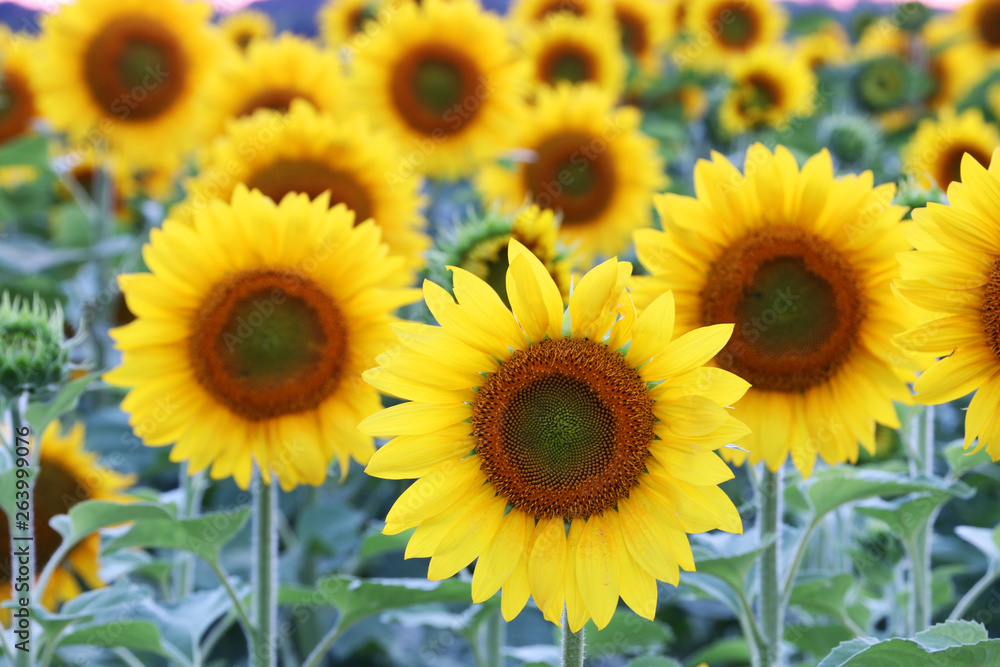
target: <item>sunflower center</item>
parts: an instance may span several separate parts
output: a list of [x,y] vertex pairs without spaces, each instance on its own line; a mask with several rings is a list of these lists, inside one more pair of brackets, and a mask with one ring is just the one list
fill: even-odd
[[725,250],[712,267],[702,294],[702,316],[704,324],[735,323],[734,336],[716,359],[720,366],[741,376],[758,389],[788,392],[802,392],[829,379],[847,359],[857,339],[866,311],[861,285],[855,270],[836,249],[812,233],[794,226],[770,226],[752,231]]
[[592,55],[573,44],[561,44],[550,50],[542,59],[540,68],[543,80],[550,84],[554,85],[561,81],[566,81],[575,84],[595,79],[595,67]]
[[989,3],[984,3],[979,12],[978,21],[978,27],[981,39],[993,47],[1000,47],[1000,3],[994,2]]
[[368,5],[364,5],[351,12],[348,18],[349,29],[351,33],[360,33],[364,31],[364,27],[368,22],[377,20],[377,14],[374,8]]
[[255,34],[249,30],[244,30],[236,35],[234,40],[237,46],[241,51],[245,51],[255,36]]
[[262,168],[246,180],[248,188],[257,189],[274,201],[279,202],[288,193],[306,193],[312,200],[325,192],[330,191],[330,206],[342,203],[356,213],[356,224],[373,217],[373,206],[366,189],[349,173],[331,168],[321,162],[308,160],[284,159]]
[[737,49],[745,49],[757,39],[760,27],[758,18],[750,8],[739,2],[732,2],[720,7],[715,25],[719,26],[719,39],[725,46]]
[[983,300],[981,309],[982,313],[982,319],[986,335],[987,343],[997,360],[1000,361],[1000,257],[996,257],[988,276],[988,280],[984,290]]
[[639,16],[622,8],[616,8],[616,19],[619,27],[622,47],[625,52],[633,56],[643,55],[649,47],[649,38],[645,23]]
[[417,49],[395,67],[392,80],[392,94],[394,103],[401,116],[413,129],[426,134],[452,134],[460,132],[477,114],[485,93],[477,88],[480,75],[478,68],[468,55],[446,45],[428,43]]
[[196,379],[217,400],[235,413],[249,420],[258,421],[313,409],[336,389],[343,373],[347,354],[347,329],[343,314],[325,290],[306,276],[294,271],[274,269],[254,269],[233,274],[216,285],[202,304],[195,318],[189,349]]
[[616,173],[604,140],[580,132],[566,132],[546,138],[536,149],[536,161],[525,165],[523,173],[526,189],[540,206],[561,210],[563,214],[563,225],[571,225],[589,221],[599,216],[612,202],[616,185]]
[[946,190],[950,182],[961,182],[961,162],[966,153],[970,154],[980,165],[988,166],[992,156],[978,147],[966,144],[956,144],[945,151],[939,161],[936,179],[940,188]]
[[555,0],[546,4],[542,5],[536,14],[536,20],[540,21],[550,16],[562,13],[567,13],[576,16],[584,16],[584,10],[576,0]]
[[643,381],[621,356],[592,341],[565,338],[556,340],[549,339],[512,354],[476,393],[471,421],[484,473],[509,504],[538,518],[592,516],[615,506],[634,486],[643,469],[653,437],[653,404]]
[[299,90],[288,88],[271,88],[259,92],[249,98],[237,113],[237,117],[244,117],[250,115],[259,109],[267,109],[283,113],[287,113],[293,101],[297,99],[303,99],[316,106],[315,102],[307,95]]
[[3,72],[0,82],[0,144],[24,133],[29,129],[31,119],[35,114],[32,94],[27,80],[17,72],[8,70]]
[[175,35],[155,20],[142,16],[124,16],[109,23],[93,39],[85,51],[83,75],[93,97],[105,112],[123,121],[143,121],[158,117],[169,110],[182,96],[187,87],[188,61]]
[[872,61],[865,65],[859,74],[858,85],[860,96],[869,107],[875,110],[882,110],[894,107],[901,103],[905,91],[906,65],[899,59],[895,57],[887,57],[878,60]]
[[768,76],[761,74],[753,74],[748,77],[741,88],[739,106],[742,113],[751,116],[761,115],[776,107],[780,103],[782,95],[780,84]]

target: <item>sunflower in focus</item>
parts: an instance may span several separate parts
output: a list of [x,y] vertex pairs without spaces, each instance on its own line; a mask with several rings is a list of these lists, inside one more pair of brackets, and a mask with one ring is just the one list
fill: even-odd
[[[123,491],[135,483],[134,476],[121,474],[100,465],[97,455],[83,449],[85,430],[83,423],[76,423],[64,434],[58,422],[53,422],[45,429],[40,440],[39,469],[34,488],[34,550],[38,571],[42,570],[60,546],[62,538],[48,523],[55,515],[64,514],[73,506],[83,500],[128,501]],[[90,588],[98,588],[104,584],[98,574],[99,535],[95,533],[85,538],[70,551],[65,561],[54,572],[44,593],[43,606],[53,611],[61,602],[74,598],[82,592],[80,581]],[[11,599],[10,577],[11,539],[7,515],[0,511],[0,602]],[[0,614],[5,625],[9,623],[10,611],[4,608]]]
[[758,50],[736,60],[730,69],[732,87],[721,105],[719,114],[722,125],[728,132],[735,134],[764,127],[782,127],[795,117],[812,115],[814,108],[813,100],[816,88],[816,77],[807,62],[786,48],[771,47]]
[[987,123],[979,109],[971,108],[958,115],[952,108],[941,109],[938,120],[928,119],[921,122],[914,136],[903,152],[902,158],[904,170],[917,178],[923,187],[928,188],[936,185],[946,192],[950,183],[960,180],[964,156],[968,154],[980,164],[985,166],[989,164],[990,157],[1000,144],[1000,132],[994,124]]
[[243,11],[232,12],[219,21],[219,28],[228,41],[244,53],[252,42],[260,40],[266,40],[273,37],[275,30],[274,23],[266,13],[250,10],[241,10]]
[[698,69],[721,69],[728,66],[741,56],[758,48],[770,46],[778,41],[783,34],[787,18],[783,9],[771,0],[695,0],[688,5],[685,15],[686,31],[694,38],[678,49],[679,54],[688,60],[689,65]]
[[578,631],[591,617],[599,629],[608,625],[620,598],[639,615],[652,620],[656,611],[657,579],[677,585],[680,569],[695,569],[687,534],[715,529],[741,533],[740,514],[718,485],[734,475],[713,450],[740,439],[748,431],[722,407],[740,399],[749,385],[729,372],[703,367],[731,336],[732,324],[706,327],[673,339],[674,302],[669,293],[660,297],[638,318],[625,289],[632,265],[611,259],[588,272],[575,286],[565,313],[561,293],[541,263],[526,249],[512,240],[506,281],[512,312],[486,283],[465,271],[453,267],[455,302],[444,288],[426,281],[423,296],[441,327],[406,322],[395,326],[402,346],[385,353],[364,378],[380,390],[409,401],[368,417],[358,428],[375,436],[396,436],[375,453],[365,472],[388,479],[418,478],[389,510],[384,533],[393,535],[415,526],[404,557],[430,557],[429,579],[450,578],[478,558],[472,583],[472,601],[483,602],[502,589],[501,613],[509,621],[522,610],[530,594],[548,621],[559,624],[565,606],[570,630]]
[[32,73],[39,109],[56,130],[68,132],[72,141],[95,141],[95,135],[108,142],[112,152],[136,167],[178,165],[185,152],[193,148],[206,132],[203,99],[213,71],[224,51],[222,41],[208,22],[212,9],[207,3],[167,0],[151,3],[145,0],[80,0],[42,18],[42,31]]
[[668,38],[673,34],[669,31],[665,4],[659,0],[613,0],[614,17],[618,27],[622,49],[627,56],[631,58],[647,73],[654,73],[659,69],[661,57]]
[[509,15],[514,24],[523,28],[542,22],[559,14],[566,14],[579,17],[589,18],[604,22],[613,20],[610,3],[606,0],[514,0],[511,4]]
[[274,40],[258,40],[251,44],[244,56],[228,60],[217,72],[211,94],[207,101],[216,114],[216,132],[221,131],[228,119],[248,117],[260,108],[287,113],[292,102],[298,99],[306,100],[321,111],[337,114],[343,113],[345,108],[345,83],[340,61],[334,52],[325,50],[306,39],[287,33],[283,33]]
[[[672,290],[677,303],[676,327],[681,332],[719,323],[736,323],[734,336],[713,363],[746,379],[753,386],[733,412],[754,433],[742,442],[753,464],[763,460],[772,471],[781,467],[789,456],[804,476],[811,474],[817,454],[828,463],[857,460],[859,442],[871,453],[875,447],[875,423],[899,428],[893,400],[909,401],[905,370],[915,363],[893,346],[891,336],[912,326],[908,312],[893,296],[888,282],[898,273],[895,253],[910,249],[899,223],[906,209],[892,204],[894,185],[873,186],[872,172],[835,178],[831,158],[825,150],[807,161],[800,171],[791,152],[780,145],[773,154],[758,143],[747,151],[745,177],[719,153],[695,165],[695,198],[665,194],[656,202],[666,231],[642,230],[636,233],[637,256],[652,276],[636,279],[635,304],[640,308],[652,303],[666,290]],[[723,455],[739,464],[747,458],[745,451],[727,450]]]
[[978,438],[977,450],[985,447],[994,461],[1000,459],[1000,293],[1000,233],[996,223],[1000,216],[1000,203],[990,194],[1000,188],[1000,151],[994,151],[988,170],[969,154],[961,162],[961,179],[948,188],[948,205],[932,203],[912,213],[916,225],[908,234],[917,252],[901,252],[902,280],[896,282],[898,295],[925,315],[921,325],[895,338],[896,343],[904,350],[941,357],[916,380],[914,400],[926,404],[944,403],[975,392],[965,416],[965,448],[969,449]]
[[995,66],[1000,60],[1000,0],[972,0],[957,9],[956,15],[959,23],[962,27],[967,38],[971,38],[969,43],[976,51],[976,60],[987,62]]
[[606,92],[590,86],[564,86],[540,93],[530,118],[520,126],[520,135],[514,144],[530,151],[530,158],[511,167],[499,164],[484,167],[477,180],[485,201],[499,201],[506,210],[513,210],[528,200],[561,213],[560,238],[573,249],[580,264],[589,264],[594,257],[615,254],[627,248],[632,230],[652,224],[651,196],[667,184],[662,162],[653,140],[639,131],[640,113],[632,107],[614,109],[614,98]]
[[36,47],[34,39],[26,35],[13,33],[4,25],[0,23],[0,145],[29,132],[32,119],[37,115],[36,101],[31,82],[30,68]]
[[817,30],[797,39],[794,44],[797,57],[805,61],[814,72],[822,67],[835,66],[846,63],[851,53],[851,45],[847,33],[839,23],[829,22]]
[[618,33],[614,25],[564,14],[559,14],[544,21],[531,30],[526,37],[524,47],[525,57],[530,64],[535,85],[541,87],[554,87],[564,82],[574,85],[578,84],[591,83],[617,96],[624,88],[627,65],[625,57],[620,49]]
[[328,0],[321,8],[317,16],[317,24],[321,35],[325,43],[335,47],[345,44],[357,34],[363,31],[368,22],[378,20],[378,11],[380,3],[376,0]]
[[513,47],[508,43],[506,30],[499,17],[480,8],[477,3],[426,0],[419,6],[410,3],[398,7],[393,19],[371,38],[370,46],[355,53],[351,75],[354,109],[367,116],[373,125],[390,131],[402,150],[399,169],[419,169],[428,176],[451,179],[471,173],[479,164],[505,148],[521,114],[525,75]]
[[[246,490],[255,464],[267,484],[275,476],[286,491],[301,483],[320,485],[334,456],[345,476],[351,458],[365,464],[374,449],[371,439],[355,430],[360,420],[381,408],[378,394],[359,376],[391,342],[390,312],[415,298],[415,291],[394,288],[403,260],[389,256],[373,220],[356,225],[354,213],[342,205],[330,208],[327,194],[310,201],[305,194],[287,195],[278,205],[262,194],[239,186],[230,202],[215,201],[194,216],[193,226],[168,219],[160,230],[154,230],[142,254],[151,273],[119,276],[119,284],[136,321],[110,331],[122,355],[122,364],[103,376],[109,384],[131,388],[122,405],[136,434],[149,446],[171,445],[171,461],[187,461],[190,474],[209,468],[212,479],[232,478]],[[162,405],[175,407],[164,417]]]
[[190,222],[214,200],[228,201],[239,184],[258,190],[275,202],[280,202],[288,193],[304,193],[312,200],[328,192],[330,205],[344,204],[355,213],[357,223],[374,218],[390,251],[404,258],[407,267],[415,270],[423,265],[422,253],[430,244],[423,231],[426,222],[420,211],[425,201],[419,193],[421,180],[412,173],[395,173],[397,148],[385,134],[372,128],[359,116],[340,122],[329,114],[321,113],[305,101],[295,100],[286,116],[274,111],[262,111],[249,118],[229,124],[226,132],[203,154],[198,175],[186,184],[187,199],[172,212],[175,219]]

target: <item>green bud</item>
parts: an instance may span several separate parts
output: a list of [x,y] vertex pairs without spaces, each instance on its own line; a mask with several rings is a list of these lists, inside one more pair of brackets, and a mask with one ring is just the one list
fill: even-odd
[[923,188],[915,178],[911,176],[899,184],[895,201],[897,205],[905,206],[910,209],[905,217],[909,219],[914,209],[926,207],[928,203],[936,203],[943,204],[948,202],[945,194],[939,187]]
[[64,323],[63,312],[58,303],[51,312],[36,294],[30,305],[19,297],[11,298],[8,292],[4,291],[0,304],[0,392],[11,397],[27,392],[34,392],[63,380],[68,360],[68,350],[63,340]]
[[866,116],[847,113],[835,113],[824,119],[818,129],[818,137],[821,143],[826,146],[842,168],[867,168],[874,162],[881,151],[883,139],[880,129]]

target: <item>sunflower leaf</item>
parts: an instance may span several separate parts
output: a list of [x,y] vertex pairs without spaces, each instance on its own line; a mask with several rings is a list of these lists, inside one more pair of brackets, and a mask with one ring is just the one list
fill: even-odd
[[52,400],[47,403],[41,404],[37,403],[29,405],[25,413],[25,417],[30,424],[36,437],[43,433],[48,425],[54,420],[75,408],[80,397],[92,382],[98,377],[99,373],[94,372],[66,383]]
[[804,494],[812,508],[815,521],[834,509],[848,503],[880,496],[895,496],[918,492],[926,492],[934,494],[942,493],[961,498],[969,498],[974,491],[964,483],[951,484],[943,480],[924,477],[912,478],[905,474],[846,466],[839,466],[818,472],[802,483]]
[[872,664],[881,667],[938,667],[942,665],[989,665],[1000,664],[1000,640],[988,640],[985,629],[981,624],[965,621],[953,621],[934,626],[910,639],[895,638],[881,641],[870,638],[860,638],[840,644],[817,667],[865,667]]
[[945,446],[943,450],[943,454],[947,461],[954,477],[958,478],[979,465],[986,463],[993,463],[985,448],[979,450],[975,452],[965,449],[963,439],[958,439]]
[[105,550],[110,553],[128,547],[162,548],[183,550],[191,552],[212,564],[217,564],[222,549],[229,540],[242,529],[250,515],[250,509],[245,507],[234,511],[211,513],[192,519],[146,519],[137,521],[131,529],[108,544]]
[[890,530],[905,541],[911,540],[926,520],[942,505],[956,495],[947,489],[913,493],[890,501],[874,499],[863,505],[856,508],[858,512],[881,520],[886,523]]
[[150,621],[122,619],[111,622],[88,625],[64,635],[59,639],[59,645],[93,645],[105,648],[120,647],[136,651],[144,651],[164,656],[169,655],[163,646],[158,627]]
[[152,502],[122,503],[99,500],[85,500],[70,508],[68,515],[57,515],[49,523],[66,541],[75,544],[100,529],[133,521],[150,520],[173,520],[176,514],[167,506]]

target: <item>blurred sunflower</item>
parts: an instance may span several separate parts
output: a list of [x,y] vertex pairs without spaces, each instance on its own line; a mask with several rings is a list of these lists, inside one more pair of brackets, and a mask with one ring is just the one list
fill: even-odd
[[975,60],[988,62],[995,66],[1000,60],[1000,0],[972,0],[957,9],[956,16],[959,23],[964,30],[964,34],[971,38],[970,45],[976,49]]
[[958,115],[950,107],[941,110],[937,120],[929,119],[922,121],[913,137],[902,153],[903,169],[909,174],[915,176],[923,187],[929,188],[935,185],[946,191],[950,183],[960,180],[962,163],[965,154],[969,154],[981,165],[988,165],[992,153],[1000,144],[1000,133],[996,125],[986,122],[981,111],[975,108],[971,108]]
[[246,51],[249,45],[254,41],[270,39],[274,34],[276,28],[267,13],[250,10],[243,10],[228,14],[219,21],[219,28],[228,41],[242,51]]
[[[694,176],[696,198],[666,194],[657,203],[665,231],[641,230],[635,234],[638,257],[652,275],[638,280],[633,294],[638,308],[654,302],[665,290],[673,290],[677,303],[677,325],[679,332],[722,322],[736,323],[733,337],[714,363],[746,379],[753,386],[733,412],[754,433],[743,442],[752,464],[764,460],[771,470],[777,470],[789,456],[804,476],[811,474],[817,454],[828,463],[858,460],[858,441],[871,453],[875,447],[875,422],[899,428],[893,400],[908,401],[910,394],[899,366],[911,363],[891,342],[891,336],[910,327],[910,316],[892,294],[888,283],[898,271],[895,254],[910,248],[899,222],[906,209],[892,205],[894,185],[873,186],[872,172],[835,178],[830,157],[825,151],[811,158],[800,171],[791,152],[780,145],[773,154],[758,143],[747,150],[745,176],[716,152],[713,161],[698,161]],[[723,455],[739,464],[748,457],[745,452],[727,450]]]
[[390,257],[373,220],[355,226],[355,215],[341,204],[331,209],[325,194],[312,201],[305,195],[287,195],[279,204],[240,185],[229,202],[215,201],[195,215],[193,226],[168,219],[145,246],[143,256],[152,273],[119,276],[120,287],[136,320],[110,332],[122,354],[122,364],[103,376],[109,384],[132,388],[121,403],[136,434],[149,446],[173,445],[171,461],[187,461],[191,474],[209,467],[212,479],[232,477],[244,490],[249,486],[255,462],[266,484],[275,476],[286,491],[301,483],[321,485],[335,456],[345,476],[351,458],[365,464],[374,449],[371,439],[355,430],[359,421],[381,407],[378,393],[363,383],[360,374],[389,343],[391,310],[416,298],[415,290],[394,289],[402,260]]
[[626,55],[634,60],[642,70],[648,73],[655,73],[659,68],[665,45],[671,34],[667,24],[666,8],[663,2],[656,0],[613,0],[614,17],[618,27],[622,49]]
[[481,9],[476,2],[447,2],[443,0],[425,0],[420,7],[409,3],[398,8],[394,18],[372,37],[370,45],[356,53],[351,72],[355,109],[367,116],[373,125],[391,132],[402,149],[400,168],[417,168],[430,177],[454,178],[471,173],[483,160],[491,158],[509,144],[508,139],[520,115],[525,76],[513,47],[508,43],[506,29],[498,16]]
[[32,74],[40,110],[56,130],[68,132],[74,142],[107,142],[113,152],[135,166],[176,165],[205,133],[203,97],[222,52],[222,40],[210,26],[211,7],[205,3],[168,0],[151,3],[146,0],[80,0],[42,18],[42,32]]
[[776,3],[769,0],[695,0],[689,4],[685,15],[686,31],[694,38],[680,50],[689,57],[689,65],[697,69],[720,69],[733,63],[734,59],[755,49],[771,45],[778,41],[782,36],[787,20],[784,10]]
[[515,0],[510,4],[509,15],[514,24],[523,28],[531,26],[559,14],[566,14],[590,18],[604,22],[612,20],[611,7],[608,0]]
[[139,193],[139,184],[134,174],[120,161],[104,159],[92,145],[85,143],[77,147],[65,147],[51,160],[55,171],[64,178],[58,193],[67,200],[76,198],[79,194],[72,191],[78,186],[86,196],[96,204],[101,205],[101,198],[107,193],[111,198],[110,208],[114,212],[116,222],[127,224],[133,222],[129,200]]
[[628,248],[631,231],[652,224],[651,196],[667,184],[662,162],[653,140],[640,132],[640,112],[630,107],[615,109],[613,96],[594,87],[562,85],[555,90],[541,92],[529,119],[520,125],[520,135],[513,144],[532,152],[529,160],[510,167],[499,164],[483,167],[477,182],[485,201],[498,201],[507,210],[513,210],[528,200],[561,213],[560,237],[574,252],[580,264],[589,264],[594,257],[612,255]]
[[839,23],[830,22],[825,24],[817,30],[795,40],[794,47],[797,57],[805,61],[814,72],[821,67],[842,65],[846,63],[851,53],[851,44],[847,33]]
[[860,37],[854,54],[858,60],[866,60],[887,55],[894,55],[906,59],[911,57],[915,42],[912,34],[901,28],[898,22],[889,17],[883,17],[871,23],[863,32]]
[[229,119],[250,116],[259,108],[287,112],[293,100],[304,99],[323,112],[339,114],[345,110],[345,82],[340,60],[334,52],[325,50],[306,39],[287,33],[283,33],[273,40],[257,40],[249,46],[245,56],[228,60],[219,70],[213,80],[213,88],[207,100],[216,117],[215,131],[220,133]]
[[502,614],[508,621],[517,615],[531,595],[547,620],[559,624],[565,606],[569,628],[577,632],[591,617],[599,629],[608,625],[620,597],[638,614],[651,620],[656,612],[657,578],[677,585],[680,569],[695,569],[686,533],[712,530],[743,531],[738,511],[718,485],[733,474],[713,451],[742,437],[747,429],[722,407],[739,399],[749,385],[726,371],[702,367],[729,340],[732,325],[709,326],[673,340],[673,299],[666,293],[637,318],[625,288],[632,265],[611,259],[586,274],[575,286],[565,314],[560,292],[539,260],[512,240],[506,282],[513,314],[487,284],[462,269],[453,268],[456,303],[444,288],[428,281],[424,285],[425,299],[441,327],[410,323],[395,326],[403,346],[384,354],[364,378],[382,391],[410,401],[370,416],[359,427],[370,435],[397,436],[376,452],[366,470],[370,475],[393,479],[420,478],[393,504],[383,532],[393,535],[415,526],[404,557],[430,557],[429,579],[448,579],[478,558],[472,585],[472,601],[483,602],[502,588]]
[[618,97],[624,87],[627,65],[625,57],[620,49],[618,33],[614,25],[564,14],[560,14],[543,21],[528,32],[524,45],[525,57],[530,64],[535,85],[539,87],[554,87],[563,82],[574,84],[591,83]]
[[[43,432],[40,443],[39,470],[34,489],[34,550],[39,573],[55,554],[62,541],[61,536],[48,523],[56,515],[66,513],[71,507],[84,500],[101,500],[123,502],[129,500],[122,492],[136,482],[134,476],[121,474],[101,466],[96,455],[83,449],[85,430],[83,423],[76,423],[63,434],[58,422],[53,422]],[[85,538],[70,551],[65,561],[54,572],[44,593],[42,602],[47,609],[54,610],[61,602],[74,598],[82,592],[79,580],[92,589],[104,585],[98,574],[99,535],[95,533]],[[11,540],[8,520],[5,513],[0,512],[0,601],[11,600],[10,573],[10,556]],[[10,610],[2,609],[0,617],[6,625],[10,619]]]
[[770,47],[756,50],[734,61],[730,69],[732,87],[722,103],[719,113],[720,121],[725,129],[733,135],[762,127],[782,127],[795,117],[808,116],[813,113],[816,84],[815,76],[806,61],[785,47]]
[[896,282],[898,295],[925,315],[920,326],[896,337],[895,342],[904,350],[932,354],[940,359],[920,376],[914,385],[916,401],[927,404],[945,403],[976,391],[965,416],[965,449],[978,438],[978,449],[985,447],[994,461],[1000,459],[1000,284],[1000,233],[996,223],[1000,216],[1000,203],[993,195],[1000,187],[1000,152],[994,151],[988,170],[968,154],[961,162],[961,182],[956,181],[948,189],[949,206],[933,203],[912,213],[916,226],[908,235],[917,251],[899,254],[903,280]]
[[929,54],[927,66],[931,88],[925,101],[928,107],[936,111],[947,106],[955,106],[979,82],[986,76],[987,70],[984,62],[975,60],[967,44],[933,51]]
[[665,23],[667,36],[669,40],[677,40],[684,32],[686,28],[686,21],[689,4],[688,0],[664,0],[663,5],[663,19]]
[[376,0],[327,0],[320,10],[317,16],[317,23],[320,34],[326,44],[336,47],[345,44],[355,35],[363,31],[366,23],[377,20],[380,3]]
[[27,35],[13,33],[4,25],[0,23],[0,144],[27,133],[30,129],[31,121],[37,114],[35,95],[32,88],[30,69],[35,48],[35,40]]

